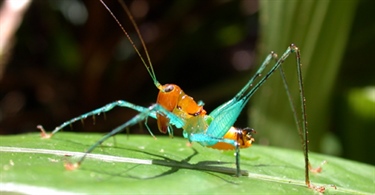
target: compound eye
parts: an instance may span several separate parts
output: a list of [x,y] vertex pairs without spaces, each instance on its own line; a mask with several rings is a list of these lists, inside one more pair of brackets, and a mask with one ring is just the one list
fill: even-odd
[[164,92],[170,92],[174,90],[174,86],[173,85],[169,85],[164,88]]
[[241,131],[244,131],[246,135],[246,137],[252,137],[252,134],[255,134],[257,132],[253,129],[248,127],[246,128],[245,128]]

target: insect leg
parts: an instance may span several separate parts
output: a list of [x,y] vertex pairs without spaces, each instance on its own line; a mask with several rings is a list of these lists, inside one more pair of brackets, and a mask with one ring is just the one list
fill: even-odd
[[[114,102],[113,102],[106,105],[102,107],[86,113],[67,121],[56,127],[51,133],[47,134],[45,132],[42,126],[38,125],[38,127],[42,132],[42,137],[49,138],[51,137],[65,127],[77,121],[85,119],[90,116],[101,115],[99,114],[107,112],[117,106],[120,107],[124,107],[132,109],[139,112],[145,112],[149,110],[148,108],[140,106],[127,102],[123,100],[119,100]],[[154,112],[148,112],[150,117],[155,118],[156,118],[156,113]],[[149,132],[151,133],[150,129]]]
[[[236,120],[238,116],[250,98],[260,87],[274,72],[276,69],[280,68],[282,64],[290,54],[295,53],[296,57],[297,71],[299,86],[302,117],[303,122],[300,126],[295,114],[295,117],[297,128],[301,137],[305,160],[305,183],[310,187],[309,170],[307,134],[306,105],[302,77],[299,49],[292,43],[278,60],[276,53],[271,52],[264,61],[256,73],[240,91],[235,96],[235,97],[223,104],[210,113],[210,115],[213,119],[208,128],[206,134],[213,137],[223,137]],[[293,110],[295,111],[294,105],[291,99],[290,93],[282,69],[280,69],[285,87]],[[277,59],[276,63],[271,68],[264,77],[261,74],[272,59]],[[257,77],[262,77],[255,83],[254,83]],[[216,140],[208,140],[211,144]],[[304,132],[302,134],[301,128]]]
[[67,169],[74,169],[78,167],[83,161],[86,158],[87,154],[91,153],[94,149],[105,141],[109,138],[118,133],[121,132],[128,127],[132,126],[139,123],[139,122],[147,119],[148,117],[153,116],[157,113],[156,112],[165,116],[170,119],[171,123],[172,124],[176,126],[177,128],[181,128],[183,126],[184,122],[177,116],[171,112],[168,111],[158,104],[153,104],[153,105],[147,108],[138,114],[128,121],[117,127],[103,137],[90,147],[80,159],[77,163],[73,164],[70,164],[66,165]]
[[[302,74],[300,68],[299,51],[297,47],[292,44],[287,49],[281,57],[277,61],[273,67],[262,77],[262,73],[266,67],[272,59],[278,56],[273,52],[270,53],[255,74],[237,94],[230,100],[220,106],[213,111],[209,114],[213,119],[209,126],[207,130],[207,134],[214,137],[222,137],[234,123],[237,119],[239,115],[250,98],[271,75],[278,69],[288,56],[292,53],[296,53],[298,74],[300,83],[300,94],[302,103],[301,108],[305,110],[304,96],[302,80]],[[301,120],[305,121],[306,117],[304,113]],[[259,81],[255,82],[257,77],[261,77]],[[302,129],[305,129],[306,123],[304,123]]]
[[197,142],[201,144],[203,146],[210,146],[215,144],[218,142],[222,142],[230,144],[234,146],[235,148],[235,152],[236,176],[240,176],[240,150],[239,145],[236,140],[222,138],[214,137],[211,136],[205,133],[197,133],[195,134],[188,134],[187,137],[190,143],[191,142]]

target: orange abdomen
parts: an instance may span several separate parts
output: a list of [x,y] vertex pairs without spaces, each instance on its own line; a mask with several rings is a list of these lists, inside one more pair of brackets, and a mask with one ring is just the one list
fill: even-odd
[[[231,127],[227,133],[222,137],[225,139],[229,139],[237,141],[237,144],[238,142],[240,148],[247,148],[251,146],[253,141],[254,141],[254,137],[253,139],[251,134],[256,132],[252,129],[248,128],[240,129],[233,127]],[[212,146],[208,146],[215,149],[224,150],[233,150],[236,148],[232,145],[224,142],[218,142],[218,143]]]

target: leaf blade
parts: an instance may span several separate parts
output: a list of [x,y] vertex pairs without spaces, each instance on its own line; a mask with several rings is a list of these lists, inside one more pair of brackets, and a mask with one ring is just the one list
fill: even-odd
[[[255,146],[247,150],[241,150],[241,169],[249,171],[249,176],[237,178],[219,171],[208,171],[204,168],[210,166],[217,170],[224,168],[230,169],[234,172],[234,159],[233,152],[223,152],[202,147],[195,143],[192,148],[186,146],[186,139],[176,138],[160,137],[156,140],[149,136],[141,136],[133,135],[128,139],[120,135],[116,137],[117,147],[113,147],[113,142],[108,141],[94,151],[95,156],[104,155],[104,159],[86,159],[80,168],[74,171],[66,171],[62,165],[65,157],[60,155],[75,155],[68,160],[73,161],[82,155],[84,150],[101,137],[99,134],[60,133],[51,139],[41,139],[38,134],[32,134],[0,137],[1,168],[1,187],[12,183],[71,193],[161,193],[256,193],[313,193],[313,191],[304,186],[303,163],[302,153],[278,148]],[[370,173],[375,170],[372,166],[346,161],[332,157],[313,154],[311,160],[314,165],[327,159],[329,164],[324,166],[322,174],[312,175],[313,184],[326,184],[328,192],[333,192],[366,194],[371,192],[371,185],[374,181]],[[161,161],[167,163],[167,165],[156,164],[148,165],[135,160],[137,164],[113,161],[117,158],[125,159],[129,158],[156,162]],[[342,178],[337,178],[338,171],[349,176],[343,178],[347,183],[342,183]],[[337,189],[330,188],[328,184],[336,184]],[[13,148],[12,152],[8,151],[9,147]]]

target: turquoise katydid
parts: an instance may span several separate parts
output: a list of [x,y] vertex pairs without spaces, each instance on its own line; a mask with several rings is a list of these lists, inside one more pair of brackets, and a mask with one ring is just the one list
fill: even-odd
[[[147,61],[143,57],[122,25],[104,2],[99,0],[109,12],[118,24],[132,45],[153,80],[155,86],[159,89],[159,93],[156,103],[148,107],[139,106],[123,100],[119,100],[108,104],[102,107],[86,113],[65,122],[58,126],[50,133],[46,133],[42,126],[37,126],[42,132],[42,137],[48,138],[74,122],[93,116],[110,111],[113,107],[124,107],[132,109],[140,113],[128,121],[117,127],[104,136],[89,148],[79,161],[69,168],[77,168],[83,161],[87,154],[91,153],[94,149],[109,138],[129,127],[144,121],[149,132],[153,137],[153,133],[146,123],[149,117],[157,119],[158,127],[161,132],[173,135],[173,127],[178,128],[183,130],[183,135],[190,142],[197,142],[204,146],[222,150],[235,150],[236,176],[240,176],[242,173],[240,169],[240,148],[249,148],[254,140],[252,136],[255,131],[250,128],[244,128],[242,129],[233,127],[235,122],[249,100],[252,96],[276,70],[280,71],[285,88],[292,108],[297,129],[301,138],[305,160],[305,182],[308,187],[318,189],[310,184],[309,174],[310,166],[308,156],[308,140],[306,112],[306,105],[301,68],[300,55],[300,50],[293,43],[289,46],[280,58],[273,51],[268,55],[254,75],[250,79],[234,97],[221,105],[208,114],[203,108],[203,102],[195,102],[193,98],[187,95],[176,84],[160,84],[156,78],[150,58],[148,54],[146,46],[141,36],[138,28],[126,5],[120,0],[119,1],[127,14],[135,29],[143,47]],[[296,64],[296,70],[298,79],[301,114],[302,123],[299,122],[295,106],[291,98],[291,96],[282,67],[283,62],[292,54],[295,54]],[[275,60],[277,62],[265,73],[266,66]]]

